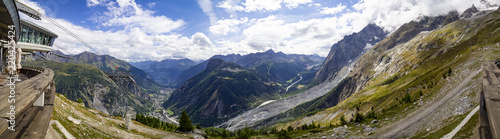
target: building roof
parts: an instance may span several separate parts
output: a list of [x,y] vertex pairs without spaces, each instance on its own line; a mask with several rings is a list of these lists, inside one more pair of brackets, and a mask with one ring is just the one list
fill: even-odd
[[21,19],[21,25],[30,27],[31,28],[36,29],[38,31],[50,36],[57,39],[58,35],[45,28],[34,23],[25,19]]
[[8,28],[9,25],[13,25],[15,26],[16,36],[15,38],[16,42],[19,38],[20,28],[19,30],[20,25],[19,20],[20,19],[19,16],[16,6],[15,2],[12,0],[2,0],[2,2],[0,2],[0,29],[3,34],[0,34],[0,36],[3,36],[0,39],[7,40],[8,40],[8,36],[7,32],[11,29]]

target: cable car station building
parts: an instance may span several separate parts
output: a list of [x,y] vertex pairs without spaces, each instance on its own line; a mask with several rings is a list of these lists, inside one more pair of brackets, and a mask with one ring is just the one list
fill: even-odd
[[[48,129],[54,103],[55,96],[55,85],[53,80],[54,72],[48,68],[20,66],[20,59],[21,55],[32,55],[37,52],[46,54],[50,53],[55,40],[59,36],[49,30],[36,24],[37,20],[41,20],[42,15],[35,10],[17,1],[11,0],[0,0],[0,7],[0,81],[0,139],[9,138],[36,138],[40,139],[45,138]],[[12,59],[16,60],[16,67],[22,67],[13,72],[12,68],[6,69],[14,63]],[[20,12],[36,20],[31,20],[20,19]]]

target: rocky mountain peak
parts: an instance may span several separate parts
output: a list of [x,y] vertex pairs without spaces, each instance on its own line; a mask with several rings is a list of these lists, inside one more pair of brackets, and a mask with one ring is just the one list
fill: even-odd
[[460,16],[462,18],[469,18],[475,13],[479,12],[479,10],[474,6],[476,5],[471,5],[473,6],[469,8],[463,12]]
[[321,83],[333,78],[336,72],[340,70],[343,67],[348,65],[350,60],[351,62],[363,54],[362,53],[365,51],[367,45],[374,45],[378,42],[385,38],[388,33],[381,28],[374,24],[369,24],[359,32],[346,36],[340,41],[333,45],[327,57],[321,67],[319,71],[316,73],[315,78],[319,83]]
[[271,49],[268,50],[263,53],[270,54],[274,54],[276,52]]

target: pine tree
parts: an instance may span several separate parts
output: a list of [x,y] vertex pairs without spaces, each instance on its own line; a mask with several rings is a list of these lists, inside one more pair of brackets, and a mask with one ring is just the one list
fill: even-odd
[[192,129],[194,129],[190,119],[189,116],[185,110],[182,113],[179,121],[179,125],[181,125],[176,129],[182,132],[189,132],[194,130]]
[[201,127],[199,123],[197,123],[196,127],[197,129],[201,129]]
[[223,129],[222,135],[221,135],[223,139],[224,137],[224,139],[229,137],[229,132],[227,130]]
[[287,131],[285,130],[280,130],[282,131],[278,132],[278,139],[290,139],[290,137]]

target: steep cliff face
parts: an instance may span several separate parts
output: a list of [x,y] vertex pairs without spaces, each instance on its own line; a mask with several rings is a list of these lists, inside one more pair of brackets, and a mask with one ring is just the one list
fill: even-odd
[[381,28],[373,24],[368,24],[364,29],[357,33],[354,33],[350,35],[346,36],[341,40],[333,45],[327,57],[318,72],[316,73],[315,78],[319,83],[321,83],[331,79],[335,76],[336,72],[342,68],[350,63],[355,61],[363,52],[369,49],[378,42],[385,38],[388,33]]

